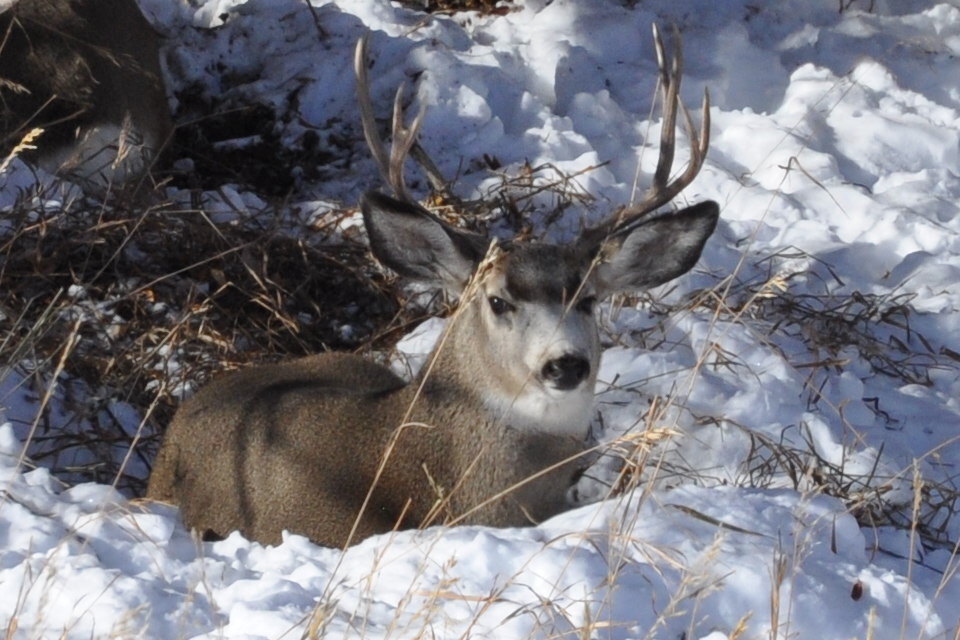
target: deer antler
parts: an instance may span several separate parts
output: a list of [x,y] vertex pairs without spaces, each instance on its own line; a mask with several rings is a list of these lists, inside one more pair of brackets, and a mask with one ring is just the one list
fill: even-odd
[[[596,244],[611,236],[624,234],[639,225],[645,216],[671,200],[690,184],[700,171],[709,146],[710,119],[709,110],[709,94],[705,89],[701,112],[701,132],[697,132],[689,113],[679,97],[682,72],[682,46],[680,34],[675,28],[673,56],[668,68],[663,41],[658,27],[654,23],[653,33],[660,77],[660,86],[663,114],[658,161],[652,184],[639,202],[624,208],[609,220],[595,227],[586,229],[581,236],[583,241],[589,244]],[[676,124],[678,108],[683,117],[684,127],[690,140],[691,156],[685,171],[673,181],[669,180],[673,165],[676,136]]]
[[403,85],[398,87],[394,101],[392,124],[392,144],[389,154],[377,130],[369,88],[367,72],[367,33],[358,40],[355,52],[354,68],[357,80],[357,94],[364,136],[384,181],[391,189],[395,197],[408,202],[413,202],[406,189],[403,174],[404,162],[416,140],[426,109],[423,104],[409,127],[404,126],[404,116],[402,104],[403,94]]

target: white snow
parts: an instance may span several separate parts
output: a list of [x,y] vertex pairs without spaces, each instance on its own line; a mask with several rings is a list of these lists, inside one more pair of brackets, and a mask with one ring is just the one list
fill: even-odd
[[[460,195],[474,198],[501,187],[503,176],[547,164],[569,174],[596,200],[573,204],[554,225],[535,218],[538,231],[561,240],[642,192],[656,163],[660,116],[649,116],[656,78],[650,24],[677,25],[685,39],[684,101],[694,109],[707,87],[712,95],[712,144],[704,169],[677,204],[715,198],[721,205],[721,223],[694,272],[652,294],[655,303],[601,309],[606,342],[597,400],[604,439],[656,430],[672,434],[659,474],[632,493],[575,509],[530,529],[438,528],[373,537],[342,553],[291,535],[278,547],[265,547],[235,534],[216,544],[193,540],[171,507],[129,499],[103,484],[71,486],[19,458],[39,404],[9,371],[0,385],[0,619],[9,637],[300,638],[307,632],[328,637],[403,638],[952,638],[960,620],[956,502],[937,516],[943,536],[922,541],[908,525],[917,491],[931,499],[949,487],[956,501],[960,436],[960,7],[954,2],[790,0],[774,3],[691,1],[530,0],[503,16],[425,15],[382,0],[315,2],[317,20],[302,0],[139,0],[167,41],[163,56],[169,82],[223,97],[280,107],[297,90],[299,113],[280,133],[292,145],[309,129],[355,141],[350,162],[324,168],[324,179],[303,186],[305,211],[337,201],[352,203],[379,179],[361,139],[353,90],[352,49],[360,34],[371,30],[371,94],[384,115],[397,85],[406,81],[411,111],[428,106],[421,142]],[[213,221],[228,224],[268,209],[262,198],[229,185],[204,197]],[[798,478],[755,468],[766,442],[818,455],[801,458]],[[40,175],[16,159],[0,176],[0,207],[9,208]],[[415,370],[443,323],[424,324],[400,345]],[[816,479],[831,466],[841,470],[846,495],[862,490],[865,505],[845,505]],[[851,512],[878,505],[879,497],[907,520],[860,527]],[[725,297],[721,313],[715,296],[698,305],[680,304],[710,286]],[[141,417],[125,405],[116,410],[133,433]],[[547,189],[534,200],[541,219],[556,197]],[[78,194],[68,187],[47,193],[51,207]],[[422,194],[427,183],[410,167],[410,186]],[[911,372],[913,379],[890,375],[891,359]],[[98,313],[77,289],[78,313]],[[699,471],[697,479],[670,473],[681,466]],[[612,472],[601,461],[594,475],[607,480]],[[49,401],[61,406],[66,380]],[[668,317],[656,311],[663,305],[682,307]],[[799,305],[784,311],[780,291]],[[689,156],[680,137],[677,166]],[[840,309],[864,320],[844,323]],[[502,167],[490,171],[484,153]]]

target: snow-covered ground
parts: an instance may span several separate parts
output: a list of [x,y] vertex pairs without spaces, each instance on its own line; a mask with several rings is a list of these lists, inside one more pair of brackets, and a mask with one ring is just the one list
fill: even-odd
[[[530,529],[438,528],[374,537],[342,553],[291,535],[278,547],[264,547],[235,534],[216,544],[193,541],[171,507],[128,500],[105,485],[65,487],[46,470],[21,465],[23,429],[38,400],[6,380],[0,404],[19,419],[0,427],[0,609],[9,637],[296,638],[311,634],[333,637],[866,638],[955,638],[960,620],[958,468],[960,459],[960,2],[795,0],[778,2],[530,0],[505,15],[428,16],[379,0],[316,2],[313,12],[300,0],[140,0],[168,42],[163,54],[169,82],[213,96],[297,110],[281,133],[291,146],[312,130],[325,142],[348,140],[345,160],[321,169],[322,178],[300,185],[306,212],[332,200],[351,203],[378,178],[360,138],[350,66],[356,38],[371,30],[372,97],[383,114],[401,81],[428,107],[421,142],[462,198],[484,196],[529,165],[543,183],[568,173],[592,200],[576,200],[544,232],[560,240],[632,198],[655,166],[660,121],[649,115],[656,78],[650,24],[677,25],[685,43],[684,99],[694,106],[706,86],[712,95],[712,145],[703,172],[679,200],[720,202],[722,219],[696,270],[643,303],[602,308],[605,342],[596,424],[606,440],[641,442],[671,436],[642,472],[649,481],[628,494],[581,507]],[[0,177],[0,205],[7,206],[29,179],[16,160]],[[261,199],[226,189],[206,196],[211,212],[226,198],[234,211]],[[431,321],[400,346],[415,355],[428,347],[440,324]],[[550,212],[554,193],[547,189],[537,199],[537,213]],[[422,194],[425,182],[411,170],[411,185]]]

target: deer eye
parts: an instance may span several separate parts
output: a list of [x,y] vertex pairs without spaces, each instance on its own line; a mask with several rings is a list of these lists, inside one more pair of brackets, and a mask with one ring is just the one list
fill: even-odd
[[577,302],[576,306],[576,310],[580,312],[589,314],[592,313],[596,302],[596,296],[590,296],[582,299]]
[[512,304],[501,298],[496,296],[490,296],[488,300],[491,309],[495,315],[500,316],[508,312],[515,311],[516,307]]

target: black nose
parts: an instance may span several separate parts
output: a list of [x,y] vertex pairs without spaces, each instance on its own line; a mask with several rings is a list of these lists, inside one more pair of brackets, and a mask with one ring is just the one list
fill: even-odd
[[590,371],[590,363],[583,357],[571,355],[566,355],[549,361],[543,367],[541,373],[543,379],[547,381],[555,388],[562,390],[570,390],[576,387],[585,380]]

